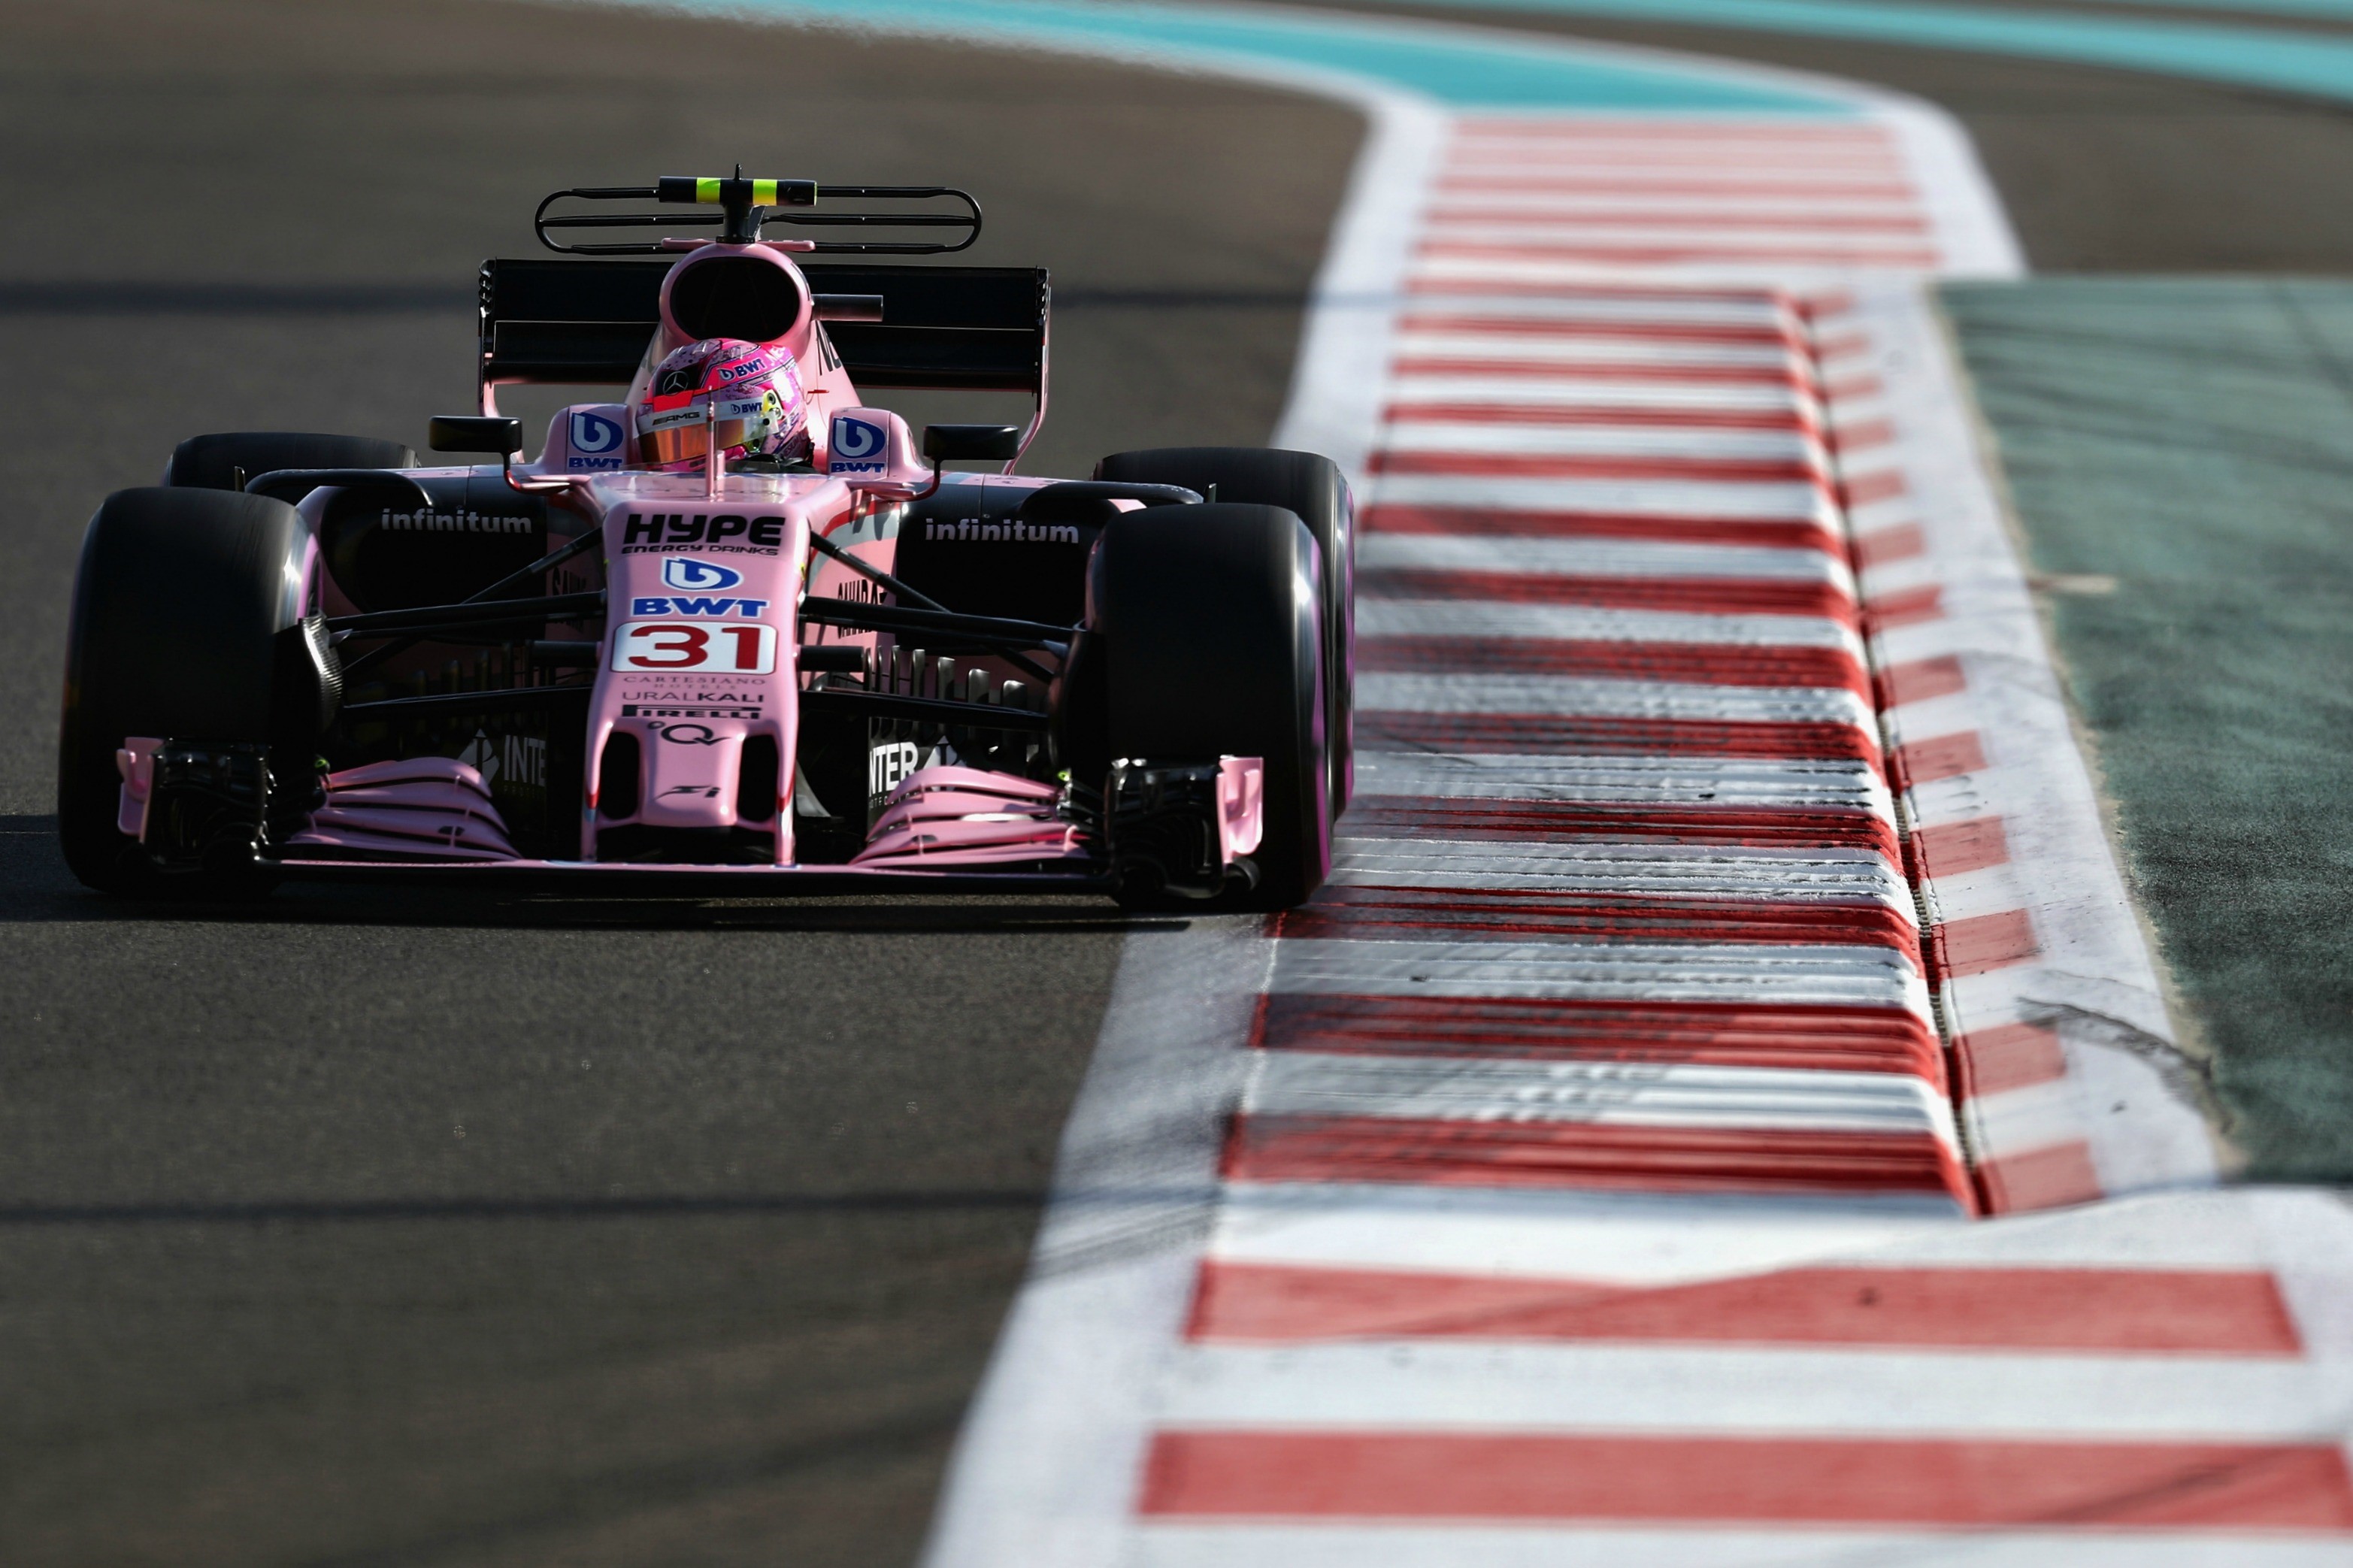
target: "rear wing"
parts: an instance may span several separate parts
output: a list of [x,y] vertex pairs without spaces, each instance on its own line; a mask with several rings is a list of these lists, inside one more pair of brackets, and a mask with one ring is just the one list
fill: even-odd
[[[825,321],[820,333],[854,383],[864,388],[1010,391],[1030,393],[1037,409],[1021,445],[1026,448],[1042,422],[1047,403],[1050,289],[1044,268],[806,263],[800,268],[821,303],[830,294],[881,298],[881,320]],[[659,320],[659,299],[670,263],[663,261],[496,258],[484,261],[480,277],[479,378],[482,412],[495,415],[495,388],[506,384],[627,384],[636,376]]]

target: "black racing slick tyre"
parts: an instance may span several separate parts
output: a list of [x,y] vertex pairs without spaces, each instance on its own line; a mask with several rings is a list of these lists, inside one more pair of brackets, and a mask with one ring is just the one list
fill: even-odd
[[402,468],[416,467],[417,454],[402,443],[368,437],[293,432],[235,432],[198,436],[181,442],[174,450],[163,480],[166,487],[238,490],[260,474],[286,469]]
[[1279,910],[1303,902],[1324,881],[1331,861],[1328,755],[1323,682],[1319,548],[1305,526],[1287,510],[1263,506],[1217,504],[1152,509],[1121,515],[1105,528],[1091,566],[1087,657],[1099,662],[1108,756],[1203,763],[1225,755],[1261,757],[1265,767],[1264,814],[1255,889],[1236,900],[1247,907]]
[[1215,501],[1282,507],[1297,514],[1317,542],[1324,562],[1324,667],[1327,688],[1326,726],[1331,757],[1331,810],[1335,816],[1345,808],[1353,788],[1354,613],[1354,516],[1351,491],[1337,465],[1318,454],[1270,448],[1198,447],[1134,450],[1107,457],[1097,466],[1096,478],[1124,482],[1176,484],[1194,490]]
[[[281,500],[219,490],[154,488],[118,491],[102,504],[87,529],[72,601],[59,752],[58,829],[65,858],[79,880],[103,892],[158,890],[156,859],[117,826],[121,782],[115,753],[128,736],[293,749],[304,765],[340,695],[335,667],[309,602],[315,549],[307,521]],[[187,885],[253,879],[234,875],[174,879]]]

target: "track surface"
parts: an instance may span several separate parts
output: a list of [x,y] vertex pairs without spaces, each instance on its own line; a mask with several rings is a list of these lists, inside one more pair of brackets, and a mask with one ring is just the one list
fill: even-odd
[[[1118,929],[1098,907],[506,904],[309,895],[258,910],[121,909],[80,895],[55,858],[47,812],[63,596],[82,517],[106,489],[149,480],[182,434],[275,425],[419,437],[425,414],[465,405],[470,268],[482,254],[523,252],[529,204],[557,184],[764,159],[860,177],[967,182],[992,204],[981,261],[1049,261],[1058,277],[1057,409],[1038,467],[1071,472],[1121,445],[1262,438],[1281,402],[1297,311],[1357,129],[1322,103],[1105,67],[597,13],[409,0],[358,9],[123,0],[73,8],[1,5],[0,126],[40,188],[0,218],[0,338],[11,364],[6,652],[0,912],[15,926],[0,983],[0,1511],[25,1562],[892,1562],[913,1552],[945,1447],[1020,1269],[1049,1158],[1107,991]],[[2353,224],[2334,198],[2353,169],[2353,130],[2333,111],[2120,73],[1720,32],[1570,23],[1561,30],[1796,64],[1922,92],[1970,124],[2038,268],[2325,268],[2353,258]],[[807,111],[765,117],[784,82]],[[500,65],[531,48],[546,75]]]
[[530,206],[547,189],[732,163],[968,184],[990,203],[981,261],[1050,263],[1059,286],[1056,411],[1039,468],[1080,472],[1104,450],[1177,440],[1263,441],[1282,397],[1297,311],[1359,130],[1350,113],[1302,99],[1103,68],[619,15],[475,4],[128,4],[0,8],[0,125],[16,165],[41,173],[5,215],[0,354],[9,363],[5,688],[0,1085],[0,1552],[7,1563],[894,1563],[913,1554],[947,1445],[1022,1267],[1056,1136],[1096,1029],[1123,927],[1100,905],[486,902],[310,893],[253,910],[123,908],[77,890],[53,850],[48,796],[65,597],[82,521],[106,489],[151,481],[180,436],[214,428],[322,428],[421,438],[426,415],[467,406],[472,268],[484,254],[528,252]]

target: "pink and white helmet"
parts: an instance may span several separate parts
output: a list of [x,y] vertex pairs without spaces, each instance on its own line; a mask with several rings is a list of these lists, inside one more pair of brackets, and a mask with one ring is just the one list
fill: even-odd
[[647,395],[635,410],[640,462],[660,471],[682,471],[702,468],[706,458],[706,429],[715,418],[717,444],[731,458],[765,454],[789,460],[808,453],[807,403],[793,355],[779,346],[766,348],[741,340],[719,338],[694,342],[671,352],[654,368]]

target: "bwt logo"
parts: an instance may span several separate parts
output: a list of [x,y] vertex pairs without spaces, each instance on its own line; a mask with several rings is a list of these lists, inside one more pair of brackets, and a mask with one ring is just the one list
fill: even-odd
[[833,473],[863,472],[881,473],[887,470],[888,433],[881,426],[846,416],[839,416],[832,421],[828,449],[828,468]]
[[674,589],[694,591],[712,591],[733,588],[743,581],[743,574],[723,566],[692,558],[665,557],[662,565],[662,578],[665,584]]
[[577,469],[617,469],[623,463],[619,452],[624,437],[620,424],[598,415],[575,411],[569,415],[569,442],[571,452],[567,467]]
[[684,595],[681,596],[638,596],[631,599],[632,616],[739,616],[755,619],[762,616],[768,601],[765,599]]

